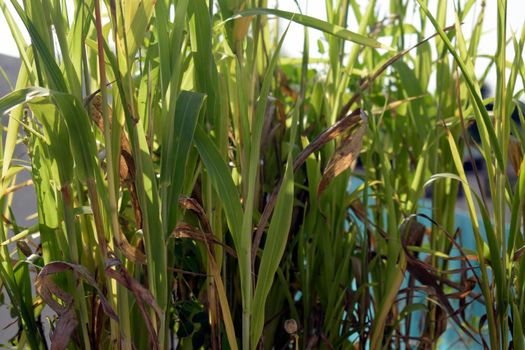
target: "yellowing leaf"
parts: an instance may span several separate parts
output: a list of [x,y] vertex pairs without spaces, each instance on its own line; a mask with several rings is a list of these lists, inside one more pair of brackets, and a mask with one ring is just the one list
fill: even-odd
[[334,178],[349,168],[353,169],[356,163],[357,157],[360,153],[363,137],[366,131],[367,125],[367,117],[361,110],[362,123],[358,128],[353,135],[343,141],[330,160],[325,169],[321,180],[318,186],[318,199],[333,178]]

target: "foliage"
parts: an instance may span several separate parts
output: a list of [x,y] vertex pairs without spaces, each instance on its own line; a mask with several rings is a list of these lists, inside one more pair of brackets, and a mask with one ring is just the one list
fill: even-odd
[[[390,18],[379,18],[374,0],[362,8],[354,0],[326,1],[327,20],[270,8],[265,0],[191,0],[75,1],[72,8],[57,0],[12,1],[16,14],[1,0],[0,5],[18,45],[22,64],[14,92],[0,98],[0,111],[9,117],[3,148],[1,202],[4,218],[0,226],[0,277],[20,330],[10,343],[24,348],[65,348],[262,348],[435,348],[449,326],[467,343],[490,347],[523,349],[525,273],[524,246],[525,135],[511,115],[514,109],[523,123],[523,109],[516,83],[525,81],[522,51],[525,40],[525,25],[517,37],[506,32],[506,0],[498,1],[498,49],[490,59],[498,75],[494,99],[484,100],[480,90],[485,77],[475,77],[484,11],[481,5],[477,24],[470,33],[460,24],[474,9],[474,0],[457,2],[455,23],[445,23],[448,1],[441,0],[434,9],[424,0],[412,4],[419,10],[412,14],[406,2],[390,1]],[[30,172],[37,203],[38,225],[20,228],[10,208],[20,172]],[[296,60],[283,57],[281,50],[287,31],[278,36],[269,18],[305,26],[303,58]],[[463,238],[455,220],[456,202],[461,193],[465,195],[475,243],[472,249],[460,245]],[[325,59],[310,59],[308,29],[323,31],[327,45]],[[489,189],[482,186],[483,169],[475,169],[475,182],[465,173],[464,162],[474,163],[475,149],[482,157]],[[14,159],[14,147],[25,141],[31,166]],[[32,39],[27,46],[12,17],[19,16]],[[425,195],[431,195],[429,216],[423,209]],[[56,316],[44,321],[42,314],[48,306]],[[359,24],[356,32],[345,29],[351,19]],[[513,45],[515,60],[508,62],[507,47]],[[472,139],[469,126],[476,126],[480,140]],[[417,45],[407,46],[409,37],[417,38]],[[420,23],[406,21],[413,15]]]

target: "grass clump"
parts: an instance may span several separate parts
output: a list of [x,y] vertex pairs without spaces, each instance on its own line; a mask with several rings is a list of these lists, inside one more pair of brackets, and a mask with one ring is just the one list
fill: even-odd
[[[214,348],[248,349],[279,348],[434,348],[452,333],[466,346],[523,349],[524,237],[523,108],[517,83],[525,81],[522,56],[525,25],[518,36],[506,32],[506,1],[499,1],[496,14],[485,14],[484,5],[477,9],[472,1],[458,1],[453,22],[446,22],[447,0],[433,8],[424,0],[408,4],[391,1],[389,18],[378,18],[376,0],[361,8],[354,0],[326,1],[326,19],[269,8],[266,1],[241,0],[75,1],[70,8],[56,0],[13,1],[13,14],[2,0],[0,4],[19,48],[22,65],[14,91],[0,99],[0,111],[9,117],[3,147],[1,204],[5,218],[0,225],[0,277],[20,329],[10,344],[32,348]],[[497,15],[497,51],[488,58],[498,77],[494,97],[486,101],[480,93],[485,78],[475,76],[483,17]],[[20,172],[30,172],[36,197],[37,225],[21,228],[10,208]],[[287,32],[277,35],[269,18],[305,27],[302,58],[283,58],[282,49]],[[456,202],[464,193],[474,244],[468,246],[456,220]],[[310,59],[310,29],[322,31],[327,44],[324,58]],[[25,141],[31,166],[14,159],[14,147]],[[477,151],[484,169],[474,168],[474,179],[463,169]],[[480,20],[470,33],[460,23],[475,10]],[[26,45],[12,17],[19,16],[31,39]],[[408,37],[417,37],[417,45],[407,46]],[[514,60],[509,62],[508,45],[514,48]],[[349,22],[358,23],[356,31],[346,29]],[[43,320],[46,307],[55,316]],[[474,125],[480,138],[471,137]]]

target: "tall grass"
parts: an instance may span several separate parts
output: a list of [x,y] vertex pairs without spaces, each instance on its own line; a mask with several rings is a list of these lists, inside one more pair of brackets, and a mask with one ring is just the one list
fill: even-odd
[[[506,0],[498,1],[497,14],[488,14],[472,0],[454,3],[455,19],[446,19],[448,1],[390,2],[390,18],[378,18],[376,0],[361,7],[353,0],[325,1],[327,19],[269,8],[266,0],[75,1],[72,8],[57,0],[12,1],[13,12],[0,0],[0,5],[20,52],[22,64],[14,91],[0,99],[0,110],[9,119],[3,147],[1,202],[4,219],[0,225],[0,277],[19,327],[10,344],[32,348],[243,348],[436,348],[452,328],[466,346],[524,349],[524,205],[525,181],[523,155],[524,133],[510,115],[515,109],[523,123],[523,108],[516,82],[525,82],[523,55],[525,25],[518,35],[506,31]],[[484,16],[497,16],[498,50],[488,59],[499,77],[493,98],[484,100],[480,90],[484,78],[475,75]],[[36,199],[38,225],[20,228],[9,206],[18,187],[17,174],[30,171]],[[294,22],[305,27],[302,59],[289,59],[281,53],[288,31],[276,32],[270,18],[278,18],[285,27]],[[462,247],[465,233],[457,229],[456,203],[462,192],[467,204],[475,246]],[[320,30],[324,36],[324,59],[310,58],[309,30]],[[478,150],[485,166],[476,170],[474,183],[463,168]],[[14,156],[14,147],[24,140],[32,167],[23,167]],[[480,16],[472,32],[461,24],[474,10]],[[18,15],[32,40],[26,44],[14,19]],[[472,124],[479,130],[479,142],[472,137]],[[56,316],[43,320],[46,307]],[[357,23],[356,32],[346,29],[350,22]],[[514,50],[513,62],[507,54],[509,44]],[[416,36],[416,46],[407,45]]]

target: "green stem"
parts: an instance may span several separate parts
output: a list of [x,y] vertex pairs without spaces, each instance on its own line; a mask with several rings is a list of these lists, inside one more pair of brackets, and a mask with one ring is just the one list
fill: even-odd
[[[102,98],[102,115],[104,123],[104,138],[106,150],[109,196],[109,211],[111,228],[116,245],[120,247],[120,239],[119,232],[120,228],[118,220],[118,209],[116,197],[117,187],[116,188],[117,179],[115,173],[116,163],[113,157],[113,149],[111,139],[112,127],[118,127],[118,124],[113,117],[111,125],[107,102],[107,83],[104,56],[104,41],[101,22],[100,5],[98,0],[95,3],[95,11],[97,35],[99,72],[100,76],[100,90]],[[127,350],[131,350],[131,340],[132,334],[130,324],[128,293],[124,286],[117,285],[117,299],[118,311],[123,338],[123,347]],[[121,254],[116,255],[122,260]]]
[[[72,201],[71,184],[65,184],[61,190],[64,212],[64,218],[68,239],[68,243],[71,260],[75,264],[81,264],[78,253],[79,246],[77,238],[77,233],[75,227],[75,220],[72,208],[73,206]],[[75,296],[74,301],[80,314],[80,327],[82,331],[82,334],[84,349],[91,349],[89,334],[86,326],[89,324],[89,316],[87,309],[85,294],[83,284],[79,281],[75,281],[75,283],[70,286],[74,292]],[[78,283],[78,287],[74,286]]]

